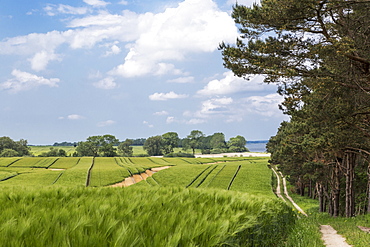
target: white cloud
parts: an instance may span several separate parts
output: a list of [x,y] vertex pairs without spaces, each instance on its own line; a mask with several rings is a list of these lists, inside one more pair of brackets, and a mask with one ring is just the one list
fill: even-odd
[[110,126],[116,124],[116,121],[111,120],[107,120],[107,121],[100,122],[96,125],[99,127],[103,127]]
[[50,16],[54,16],[58,14],[65,14],[82,15],[87,13],[88,12],[88,8],[84,7],[75,7],[67,5],[61,4],[57,5],[53,4],[48,4],[45,8],[44,6],[44,11]]
[[211,120],[218,119],[227,123],[234,122],[239,122],[248,116],[254,118],[258,117],[258,115],[265,119],[275,118],[276,117],[281,118],[284,114],[279,110],[278,105],[283,101],[283,97],[275,93],[276,94],[270,94],[263,96],[253,96],[235,100],[230,97],[216,98],[211,99],[201,102],[200,110],[193,112],[189,111],[185,111],[183,115],[186,118],[191,119],[185,122],[189,124],[195,124],[207,122]]
[[121,53],[121,48],[114,44],[114,45],[111,46],[109,51],[106,52],[105,56],[116,55],[120,53]]
[[109,4],[111,3],[99,0],[83,0],[84,3],[85,1],[85,3],[94,7],[104,7]]
[[242,107],[246,109],[250,112],[257,113],[257,114],[270,117],[275,116],[279,116],[283,113],[278,109],[278,105],[282,103],[283,99],[283,97],[276,93],[275,94],[271,94],[263,96],[254,96],[248,97],[242,100]]
[[93,84],[96,88],[105,89],[107,90],[117,88],[117,84],[114,79],[115,78],[110,77],[106,77],[108,78],[105,78]]
[[11,92],[15,93],[21,91],[28,90],[41,86],[58,87],[58,83],[61,81],[57,78],[53,78],[47,79],[41,76],[39,76],[26,72],[21,71],[16,69],[14,69],[11,74],[13,75],[13,78],[8,80],[7,81],[0,84],[0,90],[8,90]]
[[70,114],[72,115],[68,115],[67,118],[67,119],[72,120],[77,120],[84,119],[84,117],[80,115],[76,114]]
[[155,93],[149,96],[149,99],[155,101],[163,101],[171,99],[176,99],[187,98],[188,96],[189,95],[181,94],[177,94],[172,91],[168,93]]
[[36,53],[32,59],[28,59],[31,63],[31,68],[36,71],[40,71],[45,69],[49,62],[50,61],[56,60],[60,60],[60,56],[57,55],[53,53],[48,53],[47,51],[43,50],[43,51]]
[[203,89],[198,91],[197,94],[206,96],[219,95],[223,95],[236,93],[244,91],[259,91],[266,90],[270,88],[276,90],[276,87],[273,85],[268,85],[263,82],[263,76],[257,75],[251,75],[248,81],[242,78],[235,76],[232,71],[228,71],[223,74],[224,78],[217,80],[213,80],[208,83]]
[[186,77],[180,77],[175,79],[167,80],[167,82],[174,83],[190,83],[194,82],[194,77],[190,76]]
[[233,103],[233,99],[229,97],[225,97],[223,98],[219,98],[207,100],[202,102],[202,106],[200,111],[195,114],[199,117],[207,117],[207,116],[216,114],[218,115],[224,113],[226,110],[227,112],[227,106]]
[[[186,0],[178,4],[177,8],[168,8],[162,13],[155,14],[147,13],[139,16],[139,37],[134,44],[130,46],[130,51],[127,55],[123,64],[116,67],[111,73],[127,77],[141,76],[151,74],[156,74],[159,64],[169,64],[165,61],[175,61],[184,60],[186,53],[201,52],[211,52],[215,51],[222,40],[230,43],[234,42],[237,35],[237,29],[231,17],[226,13],[219,10],[214,2],[210,0]],[[179,71],[171,72],[176,69],[167,66],[166,73],[178,74]]]
[[168,118],[167,116],[166,123],[169,124],[170,124],[174,122],[175,120],[175,118],[171,116],[169,116]]
[[[127,43],[125,47],[128,51],[123,64],[117,66],[110,71],[110,75],[120,75],[126,77],[131,77],[149,75],[161,75],[168,74],[186,76],[184,71],[174,65],[175,61],[184,60],[189,53],[212,52],[216,50],[221,40],[232,44],[238,35],[237,29],[231,17],[225,12],[221,11],[212,0],[185,0],[173,8],[168,8],[161,13],[154,14],[149,12],[142,14],[138,14],[131,11],[125,10],[120,14],[111,14],[106,11],[100,11],[96,14],[70,20],[67,27],[72,28],[66,31],[53,31],[45,33],[37,33],[6,39],[0,42],[0,54],[15,54],[27,56],[32,68],[37,71],[44,70],[51,60],[60,60],[62,51],[55,51],[65,43],[73,49],[91,49],[99,43],[123,42]],[[50,4],[45,7],[45,11],[50,15],[63,14],[85,14],[92,13],[90,8],[78,8],[67,5],[56,5]],[[106,6],[108,2],[97,0],[85,0],[86,3],[92,6]],[[112,45],[106,55],[118,54],[122,52],[121,48],[117,45]],[[184,77],[176,82],[192,79]]]
[[158,116],[164,116],[170,114],[168,112],[163,110],[163,111],[153,113],[153,115]]

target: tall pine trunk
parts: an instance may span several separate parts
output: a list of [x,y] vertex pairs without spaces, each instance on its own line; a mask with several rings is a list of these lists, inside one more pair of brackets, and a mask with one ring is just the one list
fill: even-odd
[[332,216],[337,217],[339,216],[340,208],[339,209],[340,203],[340,177],[339,179],[340,174],[340,170],[338,162],[335,162],[335,163],[332,174],[332,179],[333,183],[332,190]]
[[346,217],[353,217],[355,214],[355,206],[354,185],[355,173],[354,171],[356,159],[356,154],[355,154],[351,152],[347,152],[343,161],[345,162],[346,174],[345,172],[346,179],[345,200],[345,213]]

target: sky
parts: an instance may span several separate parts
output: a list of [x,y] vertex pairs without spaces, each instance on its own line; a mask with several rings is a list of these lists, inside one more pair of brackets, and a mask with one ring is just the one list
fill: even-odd
[[[128,138],[145,138],[170,132],[177,132],[180,137],[185,137],[193,130],[201,130],[206,136],[218,132],[224,133],[227,139],[241,134],[248,140],[267,140],[276,133],[281,122],[288,119],[277,107],[283,98],[276,93],[277,87],[263,83],[263,76],[255,75],[246,80],[234,76],[232,72],[224,68],[221,52],[217,48],[222,41],[229,44],[234,44],[239,34],[231,15],[234,0],[39,0],[0,0],[0,136],[8,136],[14,140],[26,139],[29,144],[39,145],[65,141],[84,141],[88,136],[110,134],[121,140]],[[238,0],[238,4],[251,5],[255,0]]]

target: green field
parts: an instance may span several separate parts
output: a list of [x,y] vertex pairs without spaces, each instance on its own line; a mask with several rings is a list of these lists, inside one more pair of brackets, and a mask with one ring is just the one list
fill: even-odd
[[[311,217],[297,219],[297,213],[291,206],[276,198],[271,187],[272,172],[267,166],[267,158],[248,157],[218,158],[178,158],[122,157],[107,158],[99,157],[66,157],[58,158],[25,157],[21,158],[0,158],[0,233],[2,242],[9,246],[308,246],[323,246],[318,229],[320,223],[334,224],[355,246],[365,246],[370,239],[361,232],[356,231],[356,224],[366,225],[369,218],[363,217],[347,223],[340,219],[334,221],[330,218],[312,211],[316,201],[306,201],[297,196],[296,201],[311,213]],[[119,182],[134,174],[139,174],[149,169],[164,166],[172,167],[156,173],[152,176],[127,188],[110,188],[109,185]]]

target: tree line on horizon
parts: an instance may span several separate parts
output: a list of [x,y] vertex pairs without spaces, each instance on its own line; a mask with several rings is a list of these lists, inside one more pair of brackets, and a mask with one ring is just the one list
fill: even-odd
[[285,97],[280,107],[284,113],[290,116],[290,120],[282,122],[276,135],[271,137],[267,145],[267,151],[271,153],[270,163],[277,166],[295,187],[297,192],[318,199],[320,211],[336,217],[342,215],[349,217],[364,213],[370,213],[370,2],[366,0],[349,1],[345,0],[330,1],[320,0],[262,0],[260,4],[255,4],[251,7],[239,5],[234,6],[232,16],[240,31],[240,36],[234,45],[222,43],[219,47],[222,52],[225,67],[233,71],[235,75],[246,78],[254,74],[261,74],[265,76],[265,83],[274,83],[278,85],[278,93]]
[[[180,153],[175,154],[173,149],[181,147],[184,151],[191,149],[193,157],[195,153],[195,149],[200,149],[203,154],[231,152],[245,152],[249,150],[245,147],[246,139],[240,135],[233,137],[227,142],[226,142],[224,133],[215,133],[209,136],[204,135],[200,130],[193,130],[186,138],[180,139],[176,132],[168,132],[162,135],[153,136],[146,139],[143,144],[143,148],[149,156],[157,156],[161,155],[172,156],[189,156],[188,154]],[[113,157],[119,155],[128,157],[133,156],[133,150],[134,140],[128,139],[122,142],[112,135],[106,135],[102,136],[89,136],[85,142],[79,142],[76,148],[76,156],[94,156]]]
[[[142,146],[149,156],[153,156],[164,155],[169,157],[180,156],[194,157],[195,149],[200,149],[203,154],[235,152],[245,152],[249,151],[246,147],[246,139],[242,136],[231,137],[227,142],[223,133],[217,133],[207,136],[201,131],[197,130],[193,130],[186,138],[180,138],[176,132],[168,132],[162,135],[153,136],[148,138],[128,139],[121,141],[113,135],[108,134],[88,137],[86,141],[74,142],[68,142],[54,143],[53,147],[50,147],[50,151],[40,154],[41,157],[64,157],[68,155],[65,150],[57,147],[66,146],[74,146],[76,149],[72,156],[79,157],[83,156],[104,157],[124,156],[129,157],[133,156],[133,146]],[[27,145],[27,141],[23,139],[17,142],[8,137],[0,137],[0,157],[6,157],[27,156],[31,155],[30,149]],[[174,148],[182,148],[183,151],[192,150],[191,154],[181,153],[174,153]]]

